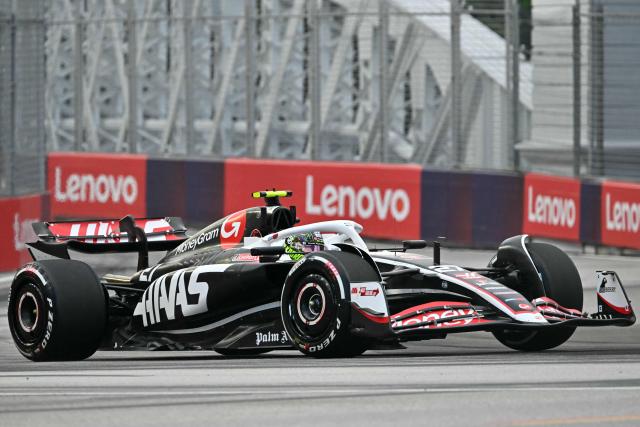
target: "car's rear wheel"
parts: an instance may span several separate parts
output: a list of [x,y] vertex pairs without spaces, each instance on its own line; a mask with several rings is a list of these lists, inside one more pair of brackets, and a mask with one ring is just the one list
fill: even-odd
[[294,266],[286,280],[283,288],[281,302],[281,311],[284,327],[294,346],[305,354],[315,357],[350,357],[359,355],[367,350],[367,342],[363,338],[354,336],[349,332],[350,320],[350,303],[348,278],[340,270],[344,271],[343,261],[356,261],[357,255],[346,253],[337,254],[320,253],[307,257]]
[[[568,255],[558,248],[552,245],[544,243],[529,243],[527,246],[535,266],[541,276],[544,288],[545,295],[525,295],[532,299],[539,297],[546,296],[554,300],[564,307],[582,310],[583,302],[583,296],[582,283],[577,269]],[[554,348],[566,342],[575,331],[576,327],[557,327],[549,329],[541,329],[532,331],[514,330],[505,329],[494,332],[494,336],[503,344],[514,349],[524,351],[539,351]]]
[[44,260],[29,264],[19,271],[11,284],[8,309],[8,319],[10,330],[16,346],[22,355],[34,361],[67,360],[82,360],[92,355],[97,349],[103,337],[107,321],[106,293],[92,269],[82,262],[71,260]]

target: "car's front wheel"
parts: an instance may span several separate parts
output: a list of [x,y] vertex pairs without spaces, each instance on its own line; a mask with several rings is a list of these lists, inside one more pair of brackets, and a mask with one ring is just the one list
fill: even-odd
[[[582,284],[579,273],[573,262],[566,253],[552,245],[544,243],[529,243],[527,246],[534,264],[542,279],[545,295],[525,295],[531,299],[546,296],[554,300],[564,307],[582,310],[583,302],[583,295]],[[513,330],[508,329],[495,331],[494,335],[502,344],[514,349],[524,351],[539,351],[554,348],[566,342],[573,334],[577,327],[555,327],[551,329],[541,329],[533,331]]]
[[350,303],[348,278],[339,271],[344,269],[343,262],[359,262],[356,255],[345,253],[336,254],[330,253],[318,253],[299,261],[292,269],[283,288],[281,300],[281,314],[285,329],[295,347],[305,354],[316,357],[350,357],[362,354],[367,348],[367,342],[363,338],[354,336],[350,333]]

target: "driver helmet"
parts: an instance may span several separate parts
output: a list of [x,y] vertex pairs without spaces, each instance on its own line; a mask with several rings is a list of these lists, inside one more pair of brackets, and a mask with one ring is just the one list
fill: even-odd
[[312,232],[297,234],[286,238],[284,244],[285,251],[291,259],[296,261],[302,258],[304,254],[323,250],[325,247],[323,238],[320,232]]

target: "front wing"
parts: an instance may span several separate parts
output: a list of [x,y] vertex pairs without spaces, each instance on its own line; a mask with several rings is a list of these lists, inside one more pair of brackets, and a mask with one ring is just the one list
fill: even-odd
[[536,312],[543,316],[544,322],[522,322],[504,314],[504,312],[489,305],[479,305],[466,302],[452,301],[437,301],[412,307],[390,316],[391,328],[398,337],[407,340],[437,338],[450,333],[480,330],[513,329],[542,329],[575,326],[629,326],[635,323],[636,318],[626,293],[616,273],[612,271],[598,271],[596,278],[600,284],[596,290],[598,312],[591,314],[574,309],[564,307],[548,297],[537,298],[530,302]]

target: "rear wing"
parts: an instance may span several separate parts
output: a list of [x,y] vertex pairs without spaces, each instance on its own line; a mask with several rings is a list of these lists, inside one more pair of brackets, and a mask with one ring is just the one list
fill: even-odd
[[[36,222],[31,225],[39,240],[28,244],[29,247],[59,258],[70,258],[68,251],[70,249],[85,253],[130,252],[139,252],[138,266],[148,264],[148,252],[170,250],[178,246],[187,239],[187,230],[181,218],[175,217],[134,219],[131,215],[120,219],[103,219],[76,221]],[[30,250],[31,255],[35,259],[34,253]]]

